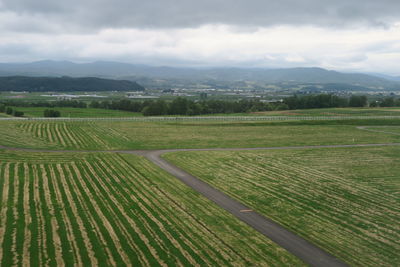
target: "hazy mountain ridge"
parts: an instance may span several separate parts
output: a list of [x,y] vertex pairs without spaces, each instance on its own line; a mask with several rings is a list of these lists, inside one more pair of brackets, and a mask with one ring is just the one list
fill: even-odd
[[75,63],[67,61],[39,61],[37,62],[16,64],[0,63],[0,76],[20,75],[31,76],[55,76],[88,77],[86,76],[119,79],[123,78],[126,79],[135,80],[140,77],[156,79],[171,79],[201,81],[211,80],[232,82],[243,81],[253,81],[269,83],[290,82],[323,84],[334,83],[346,84],[362,86],[377,89],[381,89],[400,90],[400,78],[396,77],[372,75],[357,73],[344,73],[318,68],[298,68],[280,69],[240,68],[187,68],[165,67],[155,67],[143,65],[136,65],[124,63],[99,61],[91,63]]
[[377,77],[383,78],[387,80],[394,81],[399,81],[400,83],[400,76],[393,76],[377,73],[366,73],[369,75]]

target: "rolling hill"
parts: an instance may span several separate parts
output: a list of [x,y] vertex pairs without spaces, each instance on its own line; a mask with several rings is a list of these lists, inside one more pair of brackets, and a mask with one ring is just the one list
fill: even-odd
[[90,77],[79,78],[63,77],[38,77],[16,76],[9,76],[5,77],[0,77],[0,91],[27,91],[34,92],[57,91],[143,91],[144,87],[135,82],[123,80],[115,80]]

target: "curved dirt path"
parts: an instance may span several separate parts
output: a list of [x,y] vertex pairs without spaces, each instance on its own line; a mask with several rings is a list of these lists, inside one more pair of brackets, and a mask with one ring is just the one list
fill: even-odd
[[190,151],[235,151],[258,150],[274,150],[297,149],[330,148],[363,147],[392,146],[400,146],[400,143],[384,143],[382,144],[363,144],[341,145],[298,146],[274,147],[248,148],[223,148],[201,149],[179,149],[157,150],[104,150],[98,151],[48,150],[38,149],[16,148],[8,147],[0,145],[0,149],[31,152],[60,152],[64,153],[69,152],[75,153],[84,152],[108,152],[133,154],[143,156],[187,185],[233,215],[293,254],[310,266],[332,267],[341,266],[346,266],[348,265],[310,242],[291,232],[282,226],[258,213],[222,192],[163,159],[162,155],[169,152]]
[[[377,130],[377,128],[380,129],[384,129],[389,127],[393,127],[400,128],[397,126],[357,126],[356,128],[360,130],[362,130],[377,133],[381,133],[395,135],[400,135],[400,133],[387,131]],[[371,127],[376,128],[374,129],[370,129]]]

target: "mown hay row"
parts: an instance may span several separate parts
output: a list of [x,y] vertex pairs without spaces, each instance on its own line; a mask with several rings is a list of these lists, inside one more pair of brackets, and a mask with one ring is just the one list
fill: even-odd
[[[270,217],[341,258],[356,265],[375,266],[382,265],[391,266],[400,260],[398,253],[400,249],[400,213],[398,192],[400,192],[400,167],[399,148],[383,148],[323,149],[319,150],[285,151],[221,152],[185,152],[169,154],[165,157],[223,191]],[[383,185],[390,181],[389,191]]]

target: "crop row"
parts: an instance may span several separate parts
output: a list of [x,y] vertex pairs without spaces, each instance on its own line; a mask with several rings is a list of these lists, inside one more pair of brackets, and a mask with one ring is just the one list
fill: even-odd
[[[398,193],[400,187],[399,166],[400,161],[398,148],[374,149],[313,150],[296,152],[187,152],[167,155],[167,158],[223,191],[240,200],[269,217],[270,217],[341,258],[356,265],[371,266],[394,266],[400,260],[398,252],[400,248],[400,213]],[[396,150],[389,155],[388,150]]]
[[164,149],[175,148],[252,147],[286,146],[303,145],[359,144],[370,143],[384,143],[399,142],[400,135],[388,133],[363,130],[351,125],[302,125],[305,121],[294,124],[259,122],[211,122],[207,123],[195,121],[191,122],[145,122],[123,121],[40,121],[25,120],[23,121],[0,121],[0,145],[14,147],[80,150],[109,150],[132,149]]
[[102,133],[98,131],[99,127],[95,127],[94,124],[86,123],[54,122],[29,122],[20,124],[20,128],[23,132],[28,133],[33,137],[43,140],[48,143],[57,145],[64,148],[86,149],[102,147],[101,148],[109,149],[110,147],[109,143],[105,139],[110,131],[103,130]]
[[[166,177],[142,158],[112,154],[86,154],[78,160],[68,156],[64,161],[29,160],[17,161],[18,153],[0,152],[0,266],[7,266],[132,266],[165,266],[236,265],[257,264],[261,265],[283,263],[298,264],[299,262],[286,252],[227,215],[221,215],[221,211],[211,206],[202,198],[193,196],[184,186],[182,193],[188,193],[188,196],[179,196],[179,190],[183,185],[167,185],[161,182]],[[199,214],[206,214],[204,218]]]

